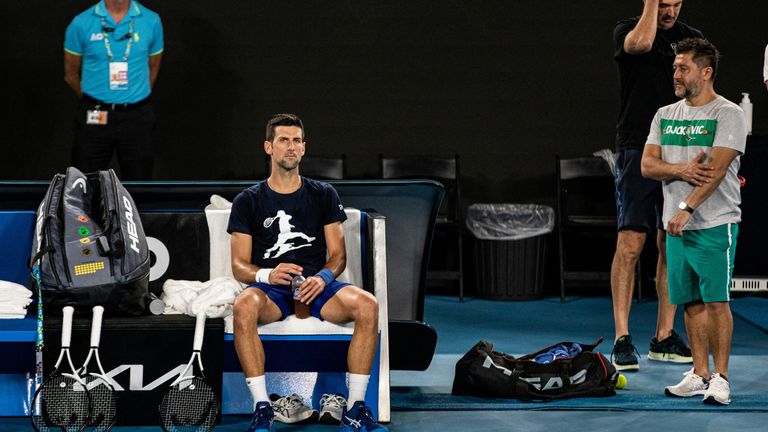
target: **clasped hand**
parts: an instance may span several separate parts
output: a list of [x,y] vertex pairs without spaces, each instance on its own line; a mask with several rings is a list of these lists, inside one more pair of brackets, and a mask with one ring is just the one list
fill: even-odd
[[678,177],[685,181],[693,186],[702,186],[707,183],[709,183],[714,176],[712,172],[715,169],[708,164],[702,162],[706,158],[706,154],[702,149],[698,154],[688,161],[682,171],[678,172]]
[[[275,285],[286,285],[290,286],[293,277],[302,274],[303,268],[298,265],[290,263],[280,263],[270,272],[269,279],[269,283]],[[300,287],[301,293],[299,300],[303,303],[308,304],[312,302],[324,289],[326,285],[322,278],[318,276],[309,276]]]

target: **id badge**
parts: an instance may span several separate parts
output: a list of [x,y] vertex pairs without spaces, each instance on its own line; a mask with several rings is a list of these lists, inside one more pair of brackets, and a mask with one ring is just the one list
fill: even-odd
[[106,125],[108,122],[108,111],[96,110],[87,110],[86,124],[91,125]]
[[109,62],[110,86],[110,90],[128,90],[128,62]]

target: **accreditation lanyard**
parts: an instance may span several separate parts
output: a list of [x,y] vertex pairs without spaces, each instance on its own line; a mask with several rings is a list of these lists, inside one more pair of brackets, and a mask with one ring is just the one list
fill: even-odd
[[109,60],[109,86],[110,90],[128,90],[128,59],[130,55],[133,41],[133,34],[134,24],[132,16],[129,25],[129,32],[120,40],[127,38],[128,40],[122,61],[113,61],[113,54],[109,37],[109,33],[107,30],[105,18],[102,18],[102,33],[105,46]]
[[[106,19],[102,17],[101,23],[103,38],[108,57],[110,62],[114,61],[113,60],[113,53],[111,49],[111,45],[109,37],[109,33],[107,30],[107,26]],[[127,34],[128,40],[125,51],[123,57],[123,61],[127,62],[130,55],[133,39],[134,22],[131,16],[129,24],[129,30]]]

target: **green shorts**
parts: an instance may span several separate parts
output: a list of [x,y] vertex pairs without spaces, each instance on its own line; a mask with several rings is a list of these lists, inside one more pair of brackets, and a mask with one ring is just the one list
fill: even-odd
[[668,287],[671,304],[683,304],[700,301],[707,303],[712,302],[726,302],[730,300],[730,292],[738,231],[738,224],[726,224],[707,229],[684,231],[682,237],[667,236],[666,244],[668,273]]

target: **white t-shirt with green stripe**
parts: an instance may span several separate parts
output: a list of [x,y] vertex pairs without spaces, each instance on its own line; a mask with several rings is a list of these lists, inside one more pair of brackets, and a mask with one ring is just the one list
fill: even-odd
[[[660,108],[653,119],[646,145],[661,145],[661,159],[670,163],[686,163],[703,150],[709,158],[713,147],[726,147],[738,151],[740,155],[745,152],[747,132],[746,121],[741,107],[718,95],[712,102],[699,107],[688,106],[685,100]],[[695,210],[691,219],[684,229],[691,230],[705,229],[728,223],[737,223],[741,221],[740,199],[740,183],[737,175],[740,165],[740,156],[737,156],[729,166],[725,177],[710,197]],[[673,215],[679,210],[678,205],[691,193],[693,186],[680,179],[663,181],[664,206],[663,221],[665,228]]]

